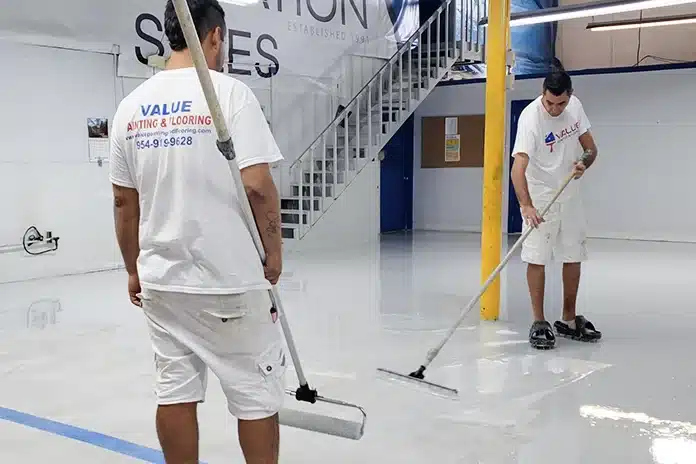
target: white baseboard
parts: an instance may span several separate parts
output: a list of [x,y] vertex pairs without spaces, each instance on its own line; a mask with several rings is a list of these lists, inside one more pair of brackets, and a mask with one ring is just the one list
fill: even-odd
[[414,226],[414,231],[437,232],[452,232],[475,233],[481,233],[481,229],[480,226],[458,226],[436,225],[426,225],[424,226]]
[[78,270],[73,272],[61,273],[57,274],[40,276],[29,278],[14,280],[0,281],[0,285],[40,280],[74,276],[105,272],[109,272],[126,269],[123,264],[113,264],[111,265],[107,265],[99,268],[83,270]]
[[636,241],[654,242],[677,243],[696,243],[696,237],[692,236],[689,237],[685,236],[662,236],[647,234],[639,234],[635,235],[631,234],[630,235],[618,233],[606,233],[602,234],[588,234],[588,238],[593,239],[615,240]]

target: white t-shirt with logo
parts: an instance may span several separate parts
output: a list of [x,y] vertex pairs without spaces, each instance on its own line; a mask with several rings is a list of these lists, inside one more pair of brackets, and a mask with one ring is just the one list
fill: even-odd
[[[557,117],[551,116],[544,108],[541,95],[527,106],[520,115],[513,156],[517,153],[527,153],[529,160],[526,175],[529,192],[535,207],[543,207],[552,197],[572,171],[575,163],[582,157],[583,150],[578,138],[590,129],[590,124],[579,99],[572,94],[564,111]],[[579,196],[579,183],[571,182],[557,200],[560,203]]]
[[[117,185],[135,189],[139,192],[140,208],[138,272],[142,288],[165,291],[210,294],[231,294],[270,288],[270,284],[264,277],[263,268],[244,218],[228,163],[216,146],[216,131],[194,67],[160,72],[142,84],[123,100],[117,110],[113,123],[110,163],[110,181]],[[211,70],[211,76],[236,151],[236,161],[240,169],[262,163],[273,163],[283,159],[258,101],[250,88],[239,80]]]

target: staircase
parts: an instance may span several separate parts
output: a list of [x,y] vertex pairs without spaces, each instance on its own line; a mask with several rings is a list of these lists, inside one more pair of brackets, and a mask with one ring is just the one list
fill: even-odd
[[481,63],[483,58],[484,34],[479,32],[478,22],[485,14],[485,0],[445,0],[425,24],[418,29],[362,88],[345,107],[339,107],[338,113],[302,154],[289,167],[290,195],[281,197],[282,233],[284,240],[301,240],[331,206],[349,187],[351,183],[369,163],[374,160],[388,141],[455,63]]

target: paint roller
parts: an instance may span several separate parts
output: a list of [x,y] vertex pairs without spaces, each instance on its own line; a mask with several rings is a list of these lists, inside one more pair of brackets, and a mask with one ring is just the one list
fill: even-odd
[[[279,421],[283,425],[345,438],[357,440],[363,436],[367,417],[364,410],[356,405],[318,395],[317,391],[310,388],[304,374],[291,331],[276,288],[274,285],[270,291],[271,301],[278,315],[287,345],[295,368],[300,386],[296,391],[290,390],[286,393],[292,394],[298,401],[314,404],[318,401],[348,408],[360,413],[360,420],[354,421],[295,410],[282,409],[279,414]],[[265,262],[265,252],[242,181],[240,172],[235,160],[235,151],[212,81],[187,0],[172,0],[204,94],[216,129],[218,149],[227,160],[234,179],[235,188],[255,245],[262,262]]]
[[[285,408],[279,412],[279,422],[283,425],[297,428],[310,430],[316,432],[355,440],[359,440],[363,435],[367,416],[364,410],[358,406],[331,399],[321,397],[317,397],[317,400],[350,408],[356,408],[360,411],[361,421],[352,421],[346,419],[306,412]],[[293,393],[291,390],[287,393]]]
[[[459,317],[437,346],[428,351],[425,360],[416,371],[406,374],[383,368],[377,368],[379,376],[387,380],[395,380],[420,386],[437,395],[453,398],[458,396],[458,391],[453,388],[427,381],[424,374],[426,370],[452,336],[467,315],[506,265],[512,256],[535,228],[529,227],[514,244],[504,258],[487,279],[476,295],[461,312]],[[561,194],[574,178],[575,174],[571,173],[566,178],[549,202],[540,213],[542,219]],[[579,161],[586,162],[590,154],[585,151]]]

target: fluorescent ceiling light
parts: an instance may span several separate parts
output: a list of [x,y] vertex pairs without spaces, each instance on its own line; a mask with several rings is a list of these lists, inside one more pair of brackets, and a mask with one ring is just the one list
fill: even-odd
[[589,23],[585,29],[595,31],[606,31],[621,30],[639,28],[678,25],[696,23],[696,14],[690,14],[688,15],[683,15],[648,18],[627,20],[623,20]]
[[[513,13],[510,22],[511,27],[545,23],[573,19],[613,14],[625,12],[651,9],[684,4],[696,3],[696,0],[602,0],[581,4],[568,5],[551,8]],[[485,17],[479,22],[479,26],[487,26],[489,18]]]

